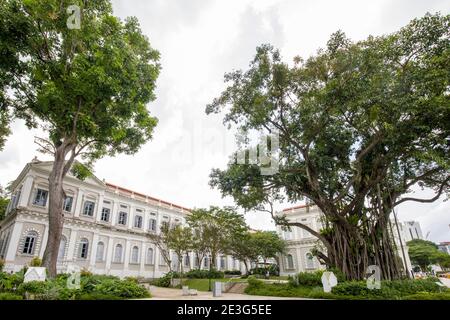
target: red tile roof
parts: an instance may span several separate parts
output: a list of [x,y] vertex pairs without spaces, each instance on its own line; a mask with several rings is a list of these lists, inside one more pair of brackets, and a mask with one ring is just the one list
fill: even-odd
[[191,211],[191,209],[186,208],[182,206],[163,200],[147,195],[116,185],[111,183],[105,182],[106,186],[113,189],[127,193],[131,195],[136,195],[142,197],[146,199],[152,200],[157,202],[163,204],[176,208],[186,211]]
[[284,211],[288,211],[304,208],[305,208],[309,205],[304,204],[300,204],[302,205],[297,206],[284,209],[282,210]]

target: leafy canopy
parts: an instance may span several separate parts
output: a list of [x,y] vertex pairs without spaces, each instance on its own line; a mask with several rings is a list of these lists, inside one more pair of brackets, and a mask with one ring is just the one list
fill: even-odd
[[[145,104],[155,99],[154,91],[160,68],[158,52],[151,47],[147,38],[142,33],[136,18],[128,18],[123,21],[112,15],[111,1],[51,0],[5,0],[0,3],[1,34],[0,87],[1,109],[13,112],[16,117],[26,118],[28,126],[42,124],[49,134],[49,140],[37,140],[43,150],[52,153],[62,144],[75,156],[81,154],[92,160],[119,152],[135,153],[143,143],[151,138],[157,120],[149,114]],[[66,11],[69,5],[78,5],[81,9],[81,29],[68,29],[66,23],[69,15]]]

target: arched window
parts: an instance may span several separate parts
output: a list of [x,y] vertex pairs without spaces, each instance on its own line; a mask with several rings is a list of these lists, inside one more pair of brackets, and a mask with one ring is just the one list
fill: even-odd
[[132,249],[131,256],[131,263],[135,263],[135,264],[139,263],[139,248],[136,246],[135,245]]
[[34,231],[29,231],[26,236],[24,240],[24,243],[22,253],[24,254],[33,255],[34,253],[37,240],[38,236],[38,233]]
[[155,262],[153,262],[154,253],[153,248],[148,248],[147,251],[146,259],[146,263],[151,265]]
[[96,261],[99,262],[103,261],[104,259],[104,243],[100,241],[97,245],[96,257]]
[[288,254],[287,257],[287,268],[290,269],[294,269],[294,263],[293,256],[290,254]]
[[88,256],[89,242],[86,238],[82,238],[80,241],[79,252],[78,257],[82,259],[87,259]]
[[67,240],[65,236],[62,236],[60,242],[58,253],[58,261],[60,261],[64,260],[66,247],[67,241]]
[[308,252],[307,254],[306,252],[306,268],[309,269],[314,269],[314,262],[312,254]]
[[209,264],[209,257],[205,256],[204,259],[204,268],[208,268]]
[[117,263],[121,263],[122,261],[122,254],[123,248],[121,244],[117,244],[115,248],[114,257],[114,262]]

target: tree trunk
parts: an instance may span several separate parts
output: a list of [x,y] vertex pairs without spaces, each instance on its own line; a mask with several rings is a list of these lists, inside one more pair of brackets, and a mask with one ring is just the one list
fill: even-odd
[[249,274],[248,265],[246,259],[244,259],[243,262],[245,267],[246,273],[247,276]]
[[64,195],[63,184],[66,151],[64,145],[60,145],[55,152],[55,157],[52,169],[48,179],[49,183],[49,207],[48,216],[49,222],[48,235],[48,239],[44,253],[43,260],[43,266],[47,268],[49,277],[52,278],[56,277],[57,273],[57,261],[64,220],[63,219],[63,200]]

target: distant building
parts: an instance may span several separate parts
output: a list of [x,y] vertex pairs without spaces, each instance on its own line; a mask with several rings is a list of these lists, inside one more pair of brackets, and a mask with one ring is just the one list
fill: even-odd
[[438,245],[438,249],[443,252],[449,254],[450,254],[450,242],[442,242]]
[[406,221],[398,224],[402,232],[402,237],[405,242],[407,242],[416,239],[424,239],[421,228],[419,222],[415,221]]

